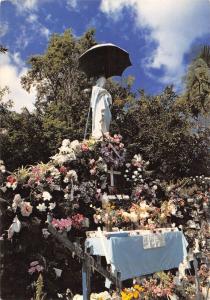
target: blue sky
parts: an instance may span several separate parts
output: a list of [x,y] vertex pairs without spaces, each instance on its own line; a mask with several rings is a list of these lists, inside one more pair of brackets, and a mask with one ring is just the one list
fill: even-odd
[[123,76],[130,75],[135,77],[134,89],[143,88],[148,93],[158,93],[168,84],[174,84],[178,92],[183,88],[182,79],[193,53],[201,44],[210,44],[210,0],[205,0],[1,0],[0,19],[0,31],[1,43],[9,48],[9,54],[0,57],[0,86],[8,85],[11,92],[10,96],[13,100],[17,111],[24,105],[32,110],[35,97],[34,89],[29,95],[20,87],[20,78],[27,70],[27,58],[34,54],[43,53],[51,34],[55,32],[61,33],[68,28],[72,28],[74,34],[79,37],[90,27],[96,28],[96,38],[99,43],[110,42],[118,45],[128,51],[133,65],[124,72]]

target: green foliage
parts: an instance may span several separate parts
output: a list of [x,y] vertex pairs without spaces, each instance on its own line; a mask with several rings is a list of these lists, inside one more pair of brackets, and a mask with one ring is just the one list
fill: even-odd
[[132,104],[127,110],[123,120],[123,126],[121,132],[130,146],[129,148],[132,155],[138,151],[142,154],[145,159],[150,161],[151,167],[159,177],[163,177],[167,179],[180,177],[188,175],[207,173],[208,146],[205,132],[199,136],[193,134],[188,112],[183,114],[183,108],[177,105],[178,98],[171,87],[167,87],[162,94],[155,96],[147,96],[142,92],[139,99]]
[[42,124],[41,120],[36,114],[31,114],[26,110],[19,114],[14,112],[8,111],[7,114],[7,123],[6,127],[8,133],[2,136],[2,143],[5,147],[2,147],[1,155],[3,160],[7,163],[7,167],[12,170],[22,165],[30,164],[41,159],[47,159],[49,155],[49,151],[43,147]]
[[186,87],[186,92],[185,94],[186,102],[192,114],[197,117],[200,114],[205,114],[209,112],[210,106],[210,47],[205,45],[200,53],[193,61],[190,65],[185,79]]

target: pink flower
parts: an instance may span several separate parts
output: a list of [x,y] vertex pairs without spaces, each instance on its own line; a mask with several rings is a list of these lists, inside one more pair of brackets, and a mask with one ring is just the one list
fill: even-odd
[[28,272],[31,276],[36,270],[36,268],[34,267],[32,267],[28,269]]
[[34,261],[30,263],[30,266],[33,267],[39,264],[39,262],[38,261]]
[[51,177],[47,177],[46,180],[48,183],[52,183],[53,182],[53,178]]
[[34,166],[31,171],[32,173],[36,174],[40,172],[40,168],[36,166]]
[[73,216],[72,217],[72,226],[74,226],[76,228],[80,228],[82,224],[82,223],[84,220],[84,216],[81,214],[77,214]]
[[59,170],[60,172],[61,173],[66,174],[67,172],[67,168],[63,166],[62,167],[61,166]]
[[36,176],[35,178],[35,182],[39,182],[41,178],[39,177],[41,176]]
[[120,139],[118,138],[114,138],[114,142],[118,144],[120,143]]
[[96,168],[94,168],[90,170],[90,174],[93,175],[97,174],[96,173]]
[[163,289],[161,289],[161,288],[157,286],[157,287],[154,288],[153,291],[157,296],[162,296],[163,294]]
[[66,229],[68,231],[71,229],[72,221],[70,218],[64,219],[59,219],[61,220],[53,218],[52,223],[52,224],[54,227],[59,229],[60,230],[64,230]]
[[21,206],[21,212],[22,216],[30,216],[32,212],[33,208],[30,203],[31,202],[22,202],[20,208]]
[[36,270],[39,272],[43,271],[43,266],[38,265],[37,267],[36,265]]
[[81,147],[82,151],[87,152],[89,149],[88,145],[85,143],[81,145]]
[[28,269],[28,273],[31,275],[37,271],[38,272],[42,272],[44,268],[42,267],[44,266],[39,265],[39,262],[37,261],[33,261],[35,262],[30,263],[30,268]]
[[95,159],[90,159],[89,162],[90,165],[94,165],[95,163]]

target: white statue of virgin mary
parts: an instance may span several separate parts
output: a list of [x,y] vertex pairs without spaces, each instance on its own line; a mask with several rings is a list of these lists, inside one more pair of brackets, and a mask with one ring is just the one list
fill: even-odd
[[110,127],[111,117],[110,106],[112,103],[112,98],[111,96],[106,89],[103,88],[106,82],[106,78],[104,77],[100,77],[97,81],[95,86],[93,86],[92,91],[91,99],[92,117],[92,137],[96,139],[100,139],[102,138],[104,133],[109,132],[109,125]]

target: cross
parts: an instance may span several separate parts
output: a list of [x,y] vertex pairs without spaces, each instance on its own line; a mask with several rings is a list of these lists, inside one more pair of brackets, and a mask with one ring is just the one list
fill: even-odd
[[110,175],[110,179],[111,187],[114,187],[114,175],[119,175],[122,173],[118,171],[114,171],[113,167],[110,167],[110,171],[109,169],[108,172]]

